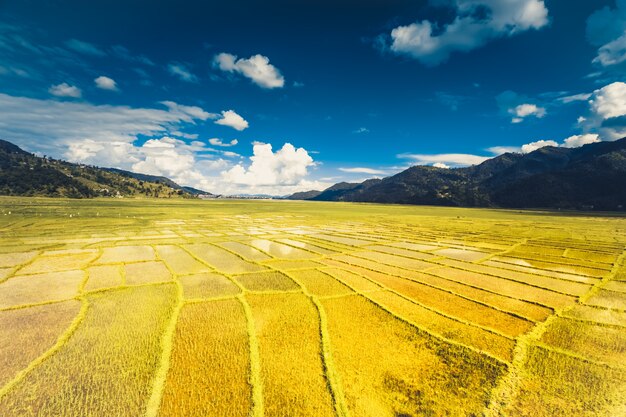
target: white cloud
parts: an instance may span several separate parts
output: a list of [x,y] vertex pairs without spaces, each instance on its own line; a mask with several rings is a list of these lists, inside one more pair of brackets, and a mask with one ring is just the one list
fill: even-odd
[[598,49],[598,54],[596,58],[594,58],[593,63],[598,63],[605,67],[618,64],[626,61],[626,33],[618,38],[604,45]]
[[246,59],[243,58],[237,59],[237,56],[227,53],[221,53],[215,56],[214,61],[220,70],[233,73],[238,73],[248,78],[260,87],[269,89],[276,88],[284,88],[285,80],[279,70],[269,62],[269,58],[260,54],[254,55]]
[[66,83],[62,83],[60,84],[51,86],[48,91],[52,95],[60,97],[65,97],[80,98],[82,95],[82,91],[78,87],[70,85]]
[[168,72],[172,75],[178,78],[183,81],[187,82],[191,82],[193,83],[198,82],[197,76],[190,71],[185,65],[176,63],[172,63],[167,66]]
[[378,169],[374,169],[365,167],[355,167],[351,168],[339,168],[339,171],[350,173],[368,174],[375,175],[387,175],[388,173],[387,171]]
[[397,157],[413,160],[416,164],[423,165],[431,165],[436,163],[440,163],[455,167],[460,166],[476,165],[481,163],[490,158],[487,157],[469,154],[401,154]]
[[181,105],[177,103],[170,101],[162,101],[160,103],[166,106],[172,114],[178,115],[184,118],[185,121],[189,121],[191,122],[195,119],[203,120],[212,119],[219,117],[219,115],[215,113],[211,113],[207,112],[201,108],[196,106]]
[[238,144],[238,140],[234,139],[227,143],[222,142],[222,140],[218,138],[211,138],[210,140],[209,138],[209,143],[214,146],[227,147],[229,147],[234,146]]
[[540,107],[535,104],[524,103],[512,108],[510,108],[508,112],[514,116],[512,119],[512,123],[521,123],[526,117],[533,116],[537,118],[543,118],[546,114],[546,110],[544,107]]
[[593,97],[590,102],[592,112],[598,115],[603,119],[607,119],[626,115],[626,83],[622,82],[615,82],[595,91]]
[[518,153],[522,150],[521,149],[520,147],[512,146],[496,146],[488,148],[486,150],[496,156],[503,155],[501,154],[508,153]]
[[165,135],[171,130],[177,131],[186,124],[192,124],[199,120],[205,120],[210,114],[197,107],[179,105],[173,102],[165,102],[167,109],[141,108],[134,108],[126,106],[96,105],[85,103],[35,99],[0,94],[0,136],[32,150],[41,150],[54,157],[62,157],[71,143],[90,141],[106,145],[114,142],[133,143],[139,135],[146,136]]
[[253,156],[250,157],[251,163],[247,169],[240,163],[222,174],[223,178],[227,181],[240,185],[266,185],[270,186],[281,185],[294,185],[299,183],[308,173],[308,168],[314,165],[313,159],[304,148],[296,148],[289,143],[285,143],[280,150],[273,152],[271,144],[259,143],[253,144]]
[[559,145],[556,141],[550,140],[540,140],[538,141],[533,142],[523,145],[521,148],[521,152],[524,153],[529,153],[541,148],[548,146],[558,147]]
[[593,143],[600,142],[599,135],[597,134],[584,134],[582,135],[574,135],[569,137],[565,139],[562,146],[566,148],[575,148],[580,147],[587,144]]
[[75,51],[83,54],[101,57],[106,56],[106,53],[94,45],[90,43],[82,41],[75,39],[71,39],[65,42],[66,46]]
[[370,131],[369,129],[364,127],[361,127],[356,129],[351,133],[358,134],[362,134],[369,133]]
[[592,62],[604,67],[612,66],[626,61],[626,0],[616,0],[616,8],[605,7],[594,12],[587,20],[587,38],[592,45],[599,47],[597,55]]
[[118,90],[117,83],[112,79],[108,77],[104,76],[100,76],[93,80],[94,81],[97,87],[101,89],[107,90],[116,91]]
[[[0,93],[0,137],[15,143],[26,150],[72,161],[108,167],[113,167],[150,174],[167,176],[178,183],[221,194],[254,193],[285,195],[298,191],[328,188],[332,183],[308,179],[308,169],[316,164],[305,149],[286,144],[279,150],[273,153],[270,145],[256,143],[253,148],[254,156],[250,157],[251,164],[235,163],[232,158],[239,162],[241,155],[232,152],[213,149],[198,141],[187,142],[170,136],[174,134],[179,135],[184,128],[215,116],[198,107],[181,105],[170,101],[163,102],[164,108],[134,108],[126,106],[96,105],[83,102],[72,102],[15,97]],[[145,142],[138,138],[149,137]]]
[[426,20],[405,26],[399,26],[392,30],[390,50],[397,54],[404,54],[420,60],[424,65],[435,66],[447,61],[453,52],[467,52],[483,46],[493,39],[510,36],[532,29],[539,29],[549,24],[548,12],[543,0],[454,0],[445,3],[452,6],[456,12],[456,17],[451,23],[441,26],[437,23]]
[[573,102],[582,101],[586,101],[591,97],[591,93],[580,93],[582,94],[577,94],[559,98],[559,99],[556,100],[559,101],[565,104],[568,104]]
[[451,168],[447,165],[443,163],[438,162],[433,164],[433,167],[443,169],[448,169]]
[[231,127],[239,131],[242,131],[249,127],[248,122],[241,116],[232,110],[229,110],[221,112],[222,117],[214,122],[217,124]]

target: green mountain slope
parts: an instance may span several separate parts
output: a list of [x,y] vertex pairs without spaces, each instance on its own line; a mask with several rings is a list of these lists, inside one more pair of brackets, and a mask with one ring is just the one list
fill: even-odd
[[415,166],[393,176],[378,180],[369,180],[359,184],[339,183],[308,199],[327,201],[344,201],[478,207],[539,208],[620,210],[626,209],[626,138],[618,141],[594,143],[577,148],[544,147],[528,154],[507,153],[470,167],[453,169],[445,169],[423,166]]
[[142,197],[165,198],[190,198],[198,194],[207,193],[187,187],[182,187],[166,177],[160,177],[141,174],[115,169],[101,168],[40,157],[27,152],[9,142],[0,140],[0,195],[65,197],[76,198],[105,197]]

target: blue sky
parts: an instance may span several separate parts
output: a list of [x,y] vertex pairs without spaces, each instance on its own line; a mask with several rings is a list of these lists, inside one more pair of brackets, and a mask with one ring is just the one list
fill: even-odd
[[527,152],[542,145],[571,146],[626,136],[626,0],[373,0],[234,1],[229,2],[118,0],[5,0],[0,3],[0,137],[36,152],[74,161],[168,176],[179,182],[219,193],[265,193],[283,195],[299,190],[321,189],[334,183],[390,175],[416,163],[444,167],[466,166],[506,151]]

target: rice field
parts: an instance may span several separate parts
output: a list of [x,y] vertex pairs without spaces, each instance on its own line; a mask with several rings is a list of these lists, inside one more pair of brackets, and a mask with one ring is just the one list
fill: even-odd
[[615,215],[275,201],[74,200],[0,197],[0,416],[144,416],[289,417],[294,416],[381,417],[458,416],[626,416],[626,219]]

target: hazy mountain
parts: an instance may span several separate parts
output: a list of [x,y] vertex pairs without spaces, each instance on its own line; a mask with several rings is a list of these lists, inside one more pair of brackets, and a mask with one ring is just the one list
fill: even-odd
[[618,210],[626,209],[626,138],[613,142],[600,142],[577,148],[545,147],[527,154],[507,153],[488,160],[478,165],[464,168],[446,169],[424,166],[415,166],[393,176],[378,180],[369,180],[362,183],[339,183],[308,199],[327,201],[346,201],[478,207],[545,208]]
[[312,191],[298,192],[286,197],[287,199],[296,200],[307,200],[312,199],[316,197],[322,193],[321,191],[315,190],[310,190]]
[[29,196],[41,196],[83,198],[103,196],[178,198],[188,198],[198,194],[209,194],[202,191],[187,187],[182,187],[166,177],[146,175],[110,168],[101,168],[40,157],[27,152],[9,142],[0,140],[0,195]]

